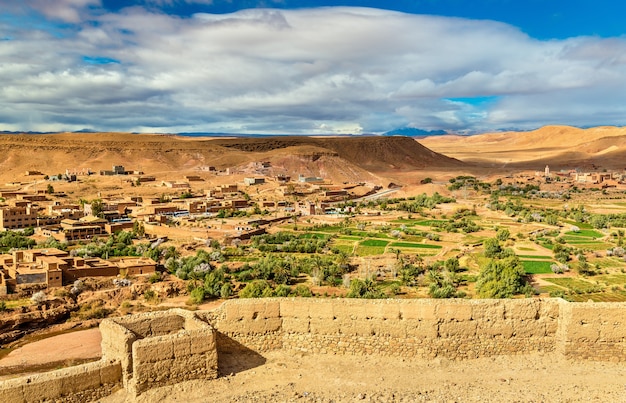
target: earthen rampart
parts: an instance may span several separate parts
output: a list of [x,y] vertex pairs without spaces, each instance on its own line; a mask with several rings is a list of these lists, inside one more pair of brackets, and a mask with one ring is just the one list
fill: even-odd
[[235,353],[238,348],[261,352],[279,349],[326,354],[376,355],[411,357],[426,359],[441,357],[458,360],[498,355],[525,354],[535,352],[554,352],[575,360],[626,361],[626,303],[571,303],[558,299],[470,300],[440,300],[424,299],[402,300],[308,299],[252,299],[229,301],[213,312],[200,314],[218,330],[218,350]]
[[626,303],[570,303],[557,299],[484,300],[425,300],[284,299],[230,300],[214,311],[192,312],[178,309],[109,319],[101,323],[103,357],[100,361],[55,371],[8,380],[0,383],[0,401],[27,402],[53,400],[70,402],[92,400],[109,393],[113,388],[124,387],[134,396],[150,388],[191,379],[212,379],[217,377],[218,354],[263,353],[274,350],[344,355],[378,355],[431,359],[438,357],[459,360],[498,355],[513,355],[546,352],[561,355],[571,360],[626,361]]

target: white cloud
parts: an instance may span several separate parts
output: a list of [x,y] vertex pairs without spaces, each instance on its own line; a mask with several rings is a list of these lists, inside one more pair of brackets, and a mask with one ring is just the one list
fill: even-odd
[[24,5],[38,11],[46,16],[50,18],[72,23],[76,23],[80,22],[82,17],[89,7],[97,7],[101,5],[101,0],[22,0],[23,5]]
[[[176,17],[138,7],[126,8],[117,13],[103,13],[99,0],[29,0],[32,6],[54,19],[77,23],[60,35],[50,33],[46,28],[23,30],[12,27],[10,38],[0,41],[0,130],[20,128],[25,130],[94,128],[99,130],[228,131],[305,133],[385,131],[401,126],[435,129],[486,131],[506,127],[535,127],[546,123],[597,124],[626,124],[626,115],[621,105],[626,105],[626,39],[589,37],[546,41],[536,40],[507,25],[496,22],[414,15],[371,9],[341,7],[282,11],[266,9],[249,10],[223,15],[198,14],[190,18]],[[448,99],[493,96],[494,102],[452,101]],[[61,5],[57,12],[52,12],[46,3]],[[170,0],[151,0],[159,4]]]

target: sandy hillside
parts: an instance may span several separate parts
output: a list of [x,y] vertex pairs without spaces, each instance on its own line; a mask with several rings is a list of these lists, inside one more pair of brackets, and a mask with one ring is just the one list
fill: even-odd
[[9,180],[22,177],[26,170],[34,170],[50,175],[62,173],[67,169],[82,169],[89,168],[93,171],[108,169],[113,165],[123,165],[129,170],[141,170],[148,174],[162,174],[170,172],[196,172],[203,167],[214,166],[218,169],[240,168],[254,162],[269,161],[274,170],[296,176],[300,173],[323,176],[334,181],[369,181],[376,177],[423,169],[463,167],[463,163],[432,151],[407,137],[364,137],[342,138],[284,137],[219,139],[193,138],[165,135],[142,135],[123,133],[104,133],[74,134],[67,133],[47,135],[0,135],[0,179]]
[[547,164],[556,168],[591,168],[595,166],[610,168],[623,168],[626,155],[626,127],[599,127],[584,129],[566,126],[547,126],[537,130],[526,132],[514,132],[490,133],[466,137],[460,136],[435,136],[418,140],[424,145],[433,150],[466,162],[471,162],[484,168],[502,166],[507,166],[520,168],[541,169]]

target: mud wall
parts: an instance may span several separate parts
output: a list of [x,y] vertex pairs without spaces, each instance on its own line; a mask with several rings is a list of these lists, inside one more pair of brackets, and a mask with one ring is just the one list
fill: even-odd
[[497,355],[526,354],[536,352],[554,352],[573,360],[626,361],[626,303],[569,303],[559,299],[481,300],[387,300],[299,299],[267,299],[231,300],[212,312],[191,312],[178,309],[134,315],[106,320],[101,323],[103,356],[100,361],[50,372],[7,380],[0,383],[0,402],[64,401],[69,402],[93,401],[110,393],[113,388],[124,387],[135,395],[148,388],[189,379],[212,379],[217,377],[218,353],[265,352],[278,349],[325,354],[376,355],[411,357],[426,359],[441,357],[452,359],[467,359]]
[[76,402],[95,401],[104,396],[108,395],[115,389],[123,387],[135,397],[147,389],[191,379],[213,379],[217,377],[218,363],[216,346],[215,331],[209,324],[201,320],[192,312],[179,309],[172,309],[167,311],[153,312],[108,319],[101,323],[103,357],[100,361],[34,375],[20,377],[0,382],[0,402],[38,402],[43,401]]
[[568,358],[578,360],[582,359],[586,360],[620,362],[626,361],[626,303],[563,303],[561,313],[560,346],[560,352]]
[[94,401],[109,394],[121,385],[121,365],[117,362],[111,362],[104,359],[99,361],[40,374],[33,375],[2,381],[0,385],[0,402],[24,403],[29,402],[50,401],[77,402]]
[[218,330],[218,351],[231,352],[250,350],[260,353],[277,349],[327,354],[377,355],[411,357],[425,359],[444,357],[451,359],[467,359],[498,355],[525,354],[535,352],[556,352],[573,359],[626,361],[626,317],[622,318],[626,304],[570,303],[557,299],[479,300],[363,300],[341,299],[265,299],[261,300],[231,300],[214,312],[201,314]]

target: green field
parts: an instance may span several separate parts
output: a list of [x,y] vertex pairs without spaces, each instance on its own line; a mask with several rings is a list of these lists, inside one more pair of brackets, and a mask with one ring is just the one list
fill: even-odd
[[603,292],[601,293],[592,293],[576,295],[569,295],[568,299],[574,302],[585,302],[591,299],[592,301],[597,302],[626,302],[626,292]]
[[333,248],[345,253],[349,255],[352,254],[354,247],[353,245],[340,244],[338,245],[333,245]]
[[359,246],[365,246],[386,247],[389,243],[389,241],[374,239],[369,239],[362,241]]
[[523,260],[522,263],[527,274],[535,274],[552,273],[550,266],[554,263],[547,261],[533,261]]
[[567,220],[563,221],[569,225],[573,225],[581,229],[581,230],[588,229],[593,229],[593,228],[590,224],[586,223],[578,222]]
[[376,246],[365,246],[359,245],[356,250],[356,254],[359,256],[366,256],[379,255],[384,254],[385,248],[386,247]]
[[566,288],[572,291],[579,293],[587,293],[592,292],[597,290],[599,286],[583,280],[566,277],[560,278],[543,278],[547,281]]
[[415,222],[415,225],[424,226],[430,226],[436,223],[446,222],[446,220],[421,220],[423,221],[419,221]]
[[548,294],[552,292],[560,292],[565,291],[564,289],[560,287],[555,285],[556,286],[540,286],[538,289],[539,292]]
[[404,248],[412,248],[433,249],[440,249],[443,247],[439,245],[427,244],[414,243],[404,242],[394,242],[389,246],[393,247]]
[[626,274],[614,274],[612,275],[607,275],[597,276],[593,277],[593,279],[601,283],[605,283],[609,285],[619,285],[626,284]]
[[325,227],[315,228],[315,231],[326,233],[336,233],[340,231],[342,227],[338,226],[327,226]]
[[571,231],[565,232],[565,235],[596,238],[601,238],[605,236],[605,235],[597,231],[590,229],[581,229],[581,230],[577,232]]
[[519,255],[517,256],[521,259],[536,259],[547,260],[551,260],[553,259],[551,256],[537,255]]
[[305,233],[299,235],[299,238],[304,239],[326,239],[330,238],[330,235],[322,233]]

